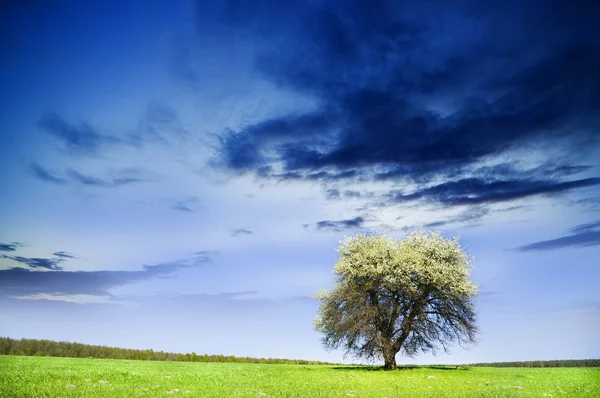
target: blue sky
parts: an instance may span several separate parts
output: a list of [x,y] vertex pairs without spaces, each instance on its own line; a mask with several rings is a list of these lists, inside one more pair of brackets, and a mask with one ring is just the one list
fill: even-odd
[[399,358],[399,362],[434,363],[600,357],[596,333],[600,326],[600,160],[600,77],[599,8],[589,1],[506,1],[491,7],[477,1],[383,2],[377,7],[365,1],[214,2],[170,1],[32,1],[2,1],[0,40],[0,139],[0,210],[0,336],[42,338],[167,351],[340,361],[343,353],[324,351],[312,324],[318,305],[311,295],[332,286],[336,247],[343,236],[376,232],[399,238],[410,229],[439,230],[446,236],[458,236],[475,257],[472,277],[478,285],[479,343],[466,352],[457,346],[449,355]]

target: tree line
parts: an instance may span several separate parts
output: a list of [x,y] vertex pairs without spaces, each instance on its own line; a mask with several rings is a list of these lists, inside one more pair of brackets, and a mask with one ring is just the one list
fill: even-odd
[[[149,360],[168,361],[197,362],[227,362],[250,363],[283,364],[316,365],[340,365],[340,364],[318,361],[269,358],[238,357],[234,356],[198,354],[194,352],[185,354],[151,350],[127,349],[106,346],[92,345],[70,342],[30,339],[15,339],[0,337],[0,355],[42,356],[107,359]],[[467,366],[505,367],[600,367],[600,359],[581,359],[577,360],[559,360],[507,362],[474,363]],[[416,365],[405,365],[411,367]]]
[[529,361],[507,362],[476,363],[469,366],[496,367],[521,367],[534,368],[557,367],[600,367],[600,359],[577,359],[575,360],[545,360]]
[[0,355],[42,356],[111,359],[144,360],[195,362],[227,362],[250,363],[283,364],[314,365],[335,365],[331,363],[319,361],[269,358],[238,357],[234,356],[198,354],[194,352],[185,354],[151,350],[128,349],[97,345],[91,345],[71,342],[30,339],[15,339],[0,337]]

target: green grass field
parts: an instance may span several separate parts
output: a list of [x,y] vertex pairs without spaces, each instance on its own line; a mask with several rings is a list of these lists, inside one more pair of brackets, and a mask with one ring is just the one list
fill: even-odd
[[223,363],[198,363],[32,357],[0,356],[0,397],[148,397],[171,396],[206,397],[411,397],[600,397],[600,368],[473,368],[466,370],[423,367],[387,372],[366,368],[326,366],[281,365]]

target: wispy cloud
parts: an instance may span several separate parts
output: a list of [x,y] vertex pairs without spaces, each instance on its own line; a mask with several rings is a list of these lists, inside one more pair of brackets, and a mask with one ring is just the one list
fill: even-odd
[[23,246],[23,244],[19,242],[13,242],[9,243],[0,243],[0,251],[10,252],[14,252],[15,251],[19,248]]
[[359,216],[351,219],[331,221],[332,220],[326,220],[320,221],[314,224],[304,224],[304,228],[308,228],[313,227],[320,231],[333,231],[338,232],[343,230],[354,229],[358,229],[362,228],[365,221],[363,217]]
[[232,230],[230,235],[234,237],[236,237],[246,235],[252,235],[253,233],[254,232],[250,230],[245,228],[238,228]]
[[28,296],[44,294],[57,295],[91,295],[98,296],[107,295],[110,288],[127,285],[132,283],[170,275],[179,270],[211,263],[214,253],[208,252],[200,252],[188,258],[168,263],[153,265],[147,265],[136,271],[66,271],[56,267],[52,268],[53,272],[35,272],[36,268],[61,262],[65,259],[55,259],[49,263],[47,259],[43,259],[41,265],[32,260],[39,259],[26,259],[22,262],[33,269],[15,268],[0,270],[0,295],[8,297]]
[[337,200],[341,199],[341,194],[339,190],[337,189],[327,189],[325,193],[325,195],[326,199],[331,200]]
[[189,132],[184,128],[182,123],[179,118],[177,111],[172,107],[160,102],[152,101],[148,105],[144,113],[139,121],[137,129],[138,133],[135,137],[140,143],[145,142],[156,142],[166,145],[176,143],[189,137]]
[[70,295],[60,294],[39,293],[35,294],[18,296],[12,296],[11,299],[39,301],[56,301],[79,304],[116,304],[121,303],[121,301],[113,300],[110,295],[99,295],[77,294]]
[[110,188],[137,183],[153,181],[141,171],[128,169],[123,175],[106,178],[102,178],[83,174],[70,168],[67,172],[71,180],[72,181],[80,184],[89,186]]
[[73,154],[84,155],[96,155],[103,146],[114,144],[121,144],[127,142],[116,137],[100,134],[87,123],[81,123],[77,125],[69,123],[56,113],[47,113],[41,117],[37,124],[41,130],[63,143],[68,151]]
[[170,208],[177,211],[184,212],[193,212],[197,210],[201,202],[200,198],[196,196],[191,196],[187,198],[180,200],[168,200],[169,203],[171,203]]
[[571,229],[572,234],[564,236],[554,239],[541,241],[533,243],[517,248],[520,251],[538,251],[553,250],[572,247],[586,247],[600,245],[600,221],[597,222],[584,224],[575,227]]
[[455,216],[445,218],[445,219],[427,223],[422,226],[425,228],[436,228],[441,227],[452,224],[471,224],[475,223],[479,221],[485,216],[491,212],[489,208],[481,206],[474,206],[466,209],[459,214]]
[[126,185],[155,181],[155,177],[145,170],[134,168],[125,168],[107,173],[109,175],[102,177],[89,175],[73,169],[66,169],[64,176],[60,177],[46,169],[42,166],[36,163],[32,163],[30,167],[35,177],[44,182],[60,185],[66,185],[71,184],[91,187],[108,188],[114,188]]
[[361,192],[354,190],[345,190],[341,191],[336,188],[329,188],[331,189],[326,189],[325,194],[326,199],[331,200],[351,199],[358,198],[366,195],[362,195]]
[[68,182],[66,179],[59,177],[37,163],[33,162],[30,166],[30,168],[34,176],[40,180],[45,182],[59,185],[63,185]]
[[561,193],[570,190],[600,185],[600,178],[589,178],[578,180],[561,182],[537,180],[497,180],[487,181],[482,179],[470,178],[447,182],[414,191],[410,193],[392,192],[387,195],[389,201],[395,203],[402,203],[421,199],[432,202],[437,202],[444,205],[474,205],[515,200],[537,195]]
[[171,207],[171,209],[183,212],[193,212],[194,210],[186,205],[184,204],[179,203],[177,204],[173,204]]
[[20,256],[0,255],[0,259],[1,258],[9,259],[27,266],[33,269],[60,270],[63,268],[58,265],[66,260],[63,258],[33,258]]
[[588,198],[577,199],[569,201],[569,205],[575,205],[580,206],[587,211],[600,211],[600,198],[596,197],[586,197]]
[[54,252],[53,255],[58,257],[67,259],[71,259],[75,258],[72,254],[64,251],[56,251],[58,252]]
[[595,222],[578,225],[570,230],[572,233],[580,233],[591,232],[595,230],[600,230],[600,221]]

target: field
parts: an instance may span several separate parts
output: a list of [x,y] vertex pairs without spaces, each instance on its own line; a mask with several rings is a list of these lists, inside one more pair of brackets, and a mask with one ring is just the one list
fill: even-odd
[[166,396],[211,397],[388,397],[600,397],[600,368],[473,368],[464,370],[447,368],[423,367],[386,372],[368,368],[321,366],[216,363],[199,363],[31,357],[0,356],[0,397],[162,397]]

